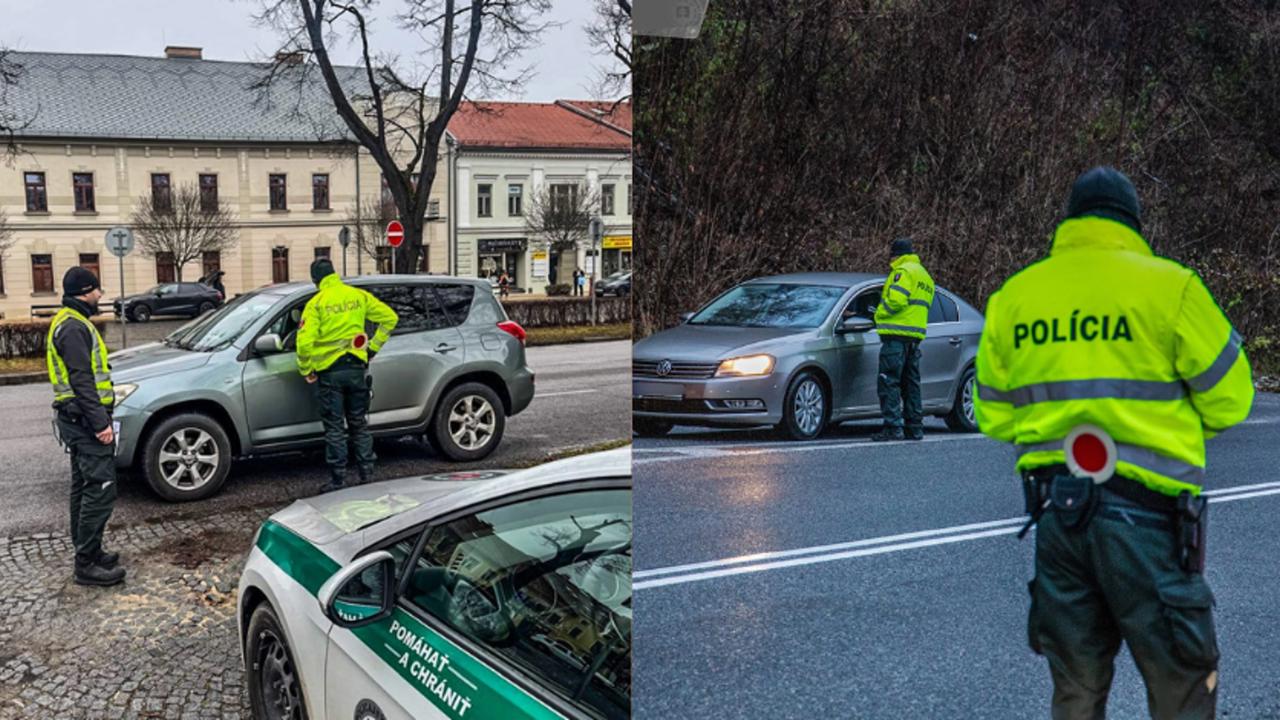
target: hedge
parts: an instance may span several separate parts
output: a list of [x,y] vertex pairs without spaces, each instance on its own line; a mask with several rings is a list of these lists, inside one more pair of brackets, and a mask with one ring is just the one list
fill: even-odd
[[[0,357],[41,357],[45,355],[45,346],[50,320],[43,320],[0,322]],[[107,324],[104,319],[94,319],[93,322],[101,333]]]
[[[503,303],[509,318],[526,328],[562,326],[578,326],[591,324],[591,298],[586,297],[517,301]],[[602,324],[621,323],[629,322],[631,317],[631,305],[630,298],[606,297],[608,298],[596,298],[598,322]]]

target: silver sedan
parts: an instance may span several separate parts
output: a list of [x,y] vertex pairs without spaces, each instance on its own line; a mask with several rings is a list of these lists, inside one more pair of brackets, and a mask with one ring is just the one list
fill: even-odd
[[[675,425],[722,427],[776,426],[784,435],[800,440],[816,438],[828,425],[848,420],[880,417],[877,382],[880,341],[872,321],[885,276],[865,273],[807,273],[758,278],[736,286],[686,318],[684,323],[638,342],[633,350],[633,425],[640,436],[665,434]],[[921,344],[921,388],[925,413],[942,417],[953,431],[977,431],[973,415],[974,361],[983,324],[982,313],[952,293],[939,287],[929,312],[927,337]]]

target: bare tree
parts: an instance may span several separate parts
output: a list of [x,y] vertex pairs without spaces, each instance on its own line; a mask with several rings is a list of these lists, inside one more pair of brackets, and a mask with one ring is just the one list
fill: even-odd
[[[388,223],[398,217],[396,205],[390,202],[385,202],[379,199],[366,199],[360,203],[359,218],[354,206],[348,210],[345,221],[352,229],[352,245],[359,254],[370,261],[379,262],[379,248],[388,248],[385,237],[385,229]],[[380,273],[384,269],[379,267]]]
[[532,236],[557,253],[575,250],[589,238],[589,223],[597,211],[599,201],[598,194],[587,190],[581,184],[548,184],[532,195],[525,217],[526,230]]
[[16,133],[30,125],[33,118],[19,113],[10,107],[9,93],[12,88],[17,86],[24,70],[23,66],[13,58],[11,50],[0,47],[0,135],[4,135],[5,153],[6,161],[11,161],[17,153]]
[[7,216],[1,208],[0,211],[0,268],[2,268],[4,260],[6,259],[8,252],[16,242],[13,228],[9,226]]
[[[339,116],[357,143],[367,149],[383,173],[406,235],[397,257],[397,271],[411,272],[419,263],[426,212],[437,171],[441,141],[448,124],[471,89],[498,95],[519,89],[531,75],[531,68],[506,73],[509,65],[536,42],[551,24],[538,20],[551,7],[551,0],[404,0],[394,22],[423,40],[425,46],[405,53],[411,60],[403,61],[390,52],[378,54],[371,48],[372,28],[376,18],[377,0],[262,0],[262,10],[255,19],[279,32],[283,43],[259,88],[282,82],[305,86],[318,70]],[[330,50],[346,41],[353,41],[362,51],[359,75],[346,74],[334,65]]]
[[609,56],[614,65],[601,71],[596,93],[600,97],[619,97],[618,104],[631,98],[632,52],[632,32],[631,5],[628,0],[594,0],[596,18],[585,29],[589,44],[596,54]]
[[171,255],[176,269],[177,280],[181,282],[183,268],[186,264],[201,259],[205,252],[224,251],[234,246],[239,237],[231,207],[221,200],[213,204],[203,202],[196,184],[181,184],[175,192],[142,196],[138,199],[130,221],[137,235],[141,252],[145,257],[154,258],[163,253]]

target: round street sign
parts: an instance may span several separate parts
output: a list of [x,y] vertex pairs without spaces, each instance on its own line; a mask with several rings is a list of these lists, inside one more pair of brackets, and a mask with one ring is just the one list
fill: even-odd
[[108,230],[105,236],[105,240],[106,248],[115,256],[122,258],[128,255],[132,250],[134,246],[134,237],[132,232],[128,228],[121,226],[117,226]]
[[341,246],[345,248],[349,246],[350,240],[350,228],[344,225],[339,232],[339,241]]
[[1117,460],[1117,451],[1114,441],[1107,432],[1097,426],[1085,424],[1077,427],[1070,432],[1064,441],[1064,450],[1067,464],[1073,475],[1092,478],[1095,483],[1104,483],[1113,476]]
[[386,236],[388,244],[392,247],[398,247],[402,244],[404,237],[404,232],[402,224],[398,220],[394,220],[388,223],[386,230]]

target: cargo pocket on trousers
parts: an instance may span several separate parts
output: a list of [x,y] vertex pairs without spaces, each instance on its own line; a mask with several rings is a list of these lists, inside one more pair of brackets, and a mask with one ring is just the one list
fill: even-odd
[[1209,669],[1216,667],[1219,657],[1216,635],[1212,616],[1213,594],[1201,576],[1191,576],[1160,585],[1157,589],[1162,611],[1170,632],[1174,653],[1179,659],[1196,667]]
[[1039,609],[1036,589],[1038,584],[1034,578],[1027,583],[1030,599],[1030,605],[1028,613],[1027,630],[1027,638],[1030,649],[1038,655],[1043,655],[1039,632]]

